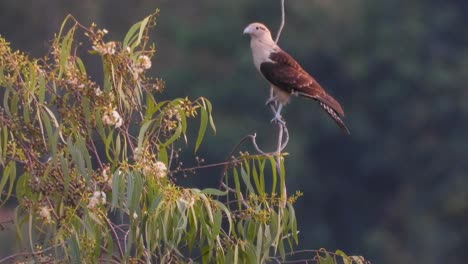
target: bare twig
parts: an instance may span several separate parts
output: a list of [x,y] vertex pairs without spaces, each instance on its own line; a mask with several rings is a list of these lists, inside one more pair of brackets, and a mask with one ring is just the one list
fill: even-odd
[[281,0],[281,21],[280,26],[277,33],[275,41],[277,43],[279,40],[280,36],[285,24],[285,3],[284,5],[285,0]]
[[283,126],[285,138],[283,142],[281,147],[281,151],[285,148],[289,141],[289,132],[286,126],[286,125]]
[[[278,43],[279,39],[285,24],[285,6],[284,4],[285,0],[281,0],[281,21],[275,40],[275,42]],[[274,98],[274,91],[272,86],[270,89],[270,99],[273,98]],[[279,106],[278,105],[278,103],[276,100],[275,102],[275,107]],[[277,112],[275,111],[274,111],[275,113]]]
[[122,258],[124,257],[124,253],[120,243],[119,238],[116,232],[112,222],[105,216],[102,218],[105,219],[106,222],[111,231],[112,231],[111,234],[114,238],[115,242],[116,243],[119,250],[120,257]]
[[[244,143],[247,139],[252,138],[252,135],[248,135],[246,136],[240,140],[240,142],[233,148],[228,157],[228,159],[232,159],[230,158],[232,157],[234,152]],[[232,164],[232,161],[230,160],[227,162],[225,162],[225,167],[219,181],[219,188],[223,186],[224,184],[224,180],[228,167],[228,165]],[[255,133],[254,136],[255,138]],[[206,166],[208,166],[207,164]]]
[[[334,252],[328,251],[322,248],[323,249],[313,250],[303,250],[293,251],[285,254],[286,257],[291,256],[295,256],[297,259],[300,254],[313,254],[309,257],[305,257],[301,259],[291,260],[281,260],[277,257],[271,257],[267,260],[273,260],[279,263],[285,264],[306,263],[312,262],[319,263],[319,258],[322,253],[323,255],[327,254],[334,258],[334,263],[338,263],[338,259],[341,258],[344,260],[346,258]],[[367,264],[371,264],[370,262],[359,256],[356,258],[362,259],[360,263]],[[354,263],[358,263],[356,262],[351,262]]]
[[254,135],[250,135],[251,140],[252,138],[252,143],[257,152],[261,153],[263,155],[268,155],[268,154],[262,151],[258,146],[256,142],[256,133],[252,134]]
[[[247,208],[250,208],[248,204],[245,200],[241,192],[238,194],[240,195],[239,199],[243,205]],[[231,192],[236,193],[236,190],[232,188],[231,188],[228,186],[223,182],[222,181],[221,186],[224,188],[228,191]]]
[[18,257],[35,255],[42,254],[56,247],[63,245],[63,243],[58,243],[60,244],[53,245],[42,250],[32,252],[28,252],[20,253],[8,256],[2,259],[0,259],[0,263],[6,263],[7,260],[10,260],[18,258]]

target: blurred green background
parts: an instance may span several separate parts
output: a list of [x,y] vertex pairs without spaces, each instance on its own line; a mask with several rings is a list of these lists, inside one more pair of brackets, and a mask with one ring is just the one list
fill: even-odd
[[[295,98],[283,111],[291,136],[288,147],[287,170],[288,191],[300,190],[305,193],[296,205],[300,232],[300,249],[341,249],[351,255],[363,255],[374,263],[466,263],[468,240],[468,88],[468,1],[404,0],[287,0],[286,5],[286,24],[279,44],[300,62],[344,107],[351,136],[345,136],[317,105],[304,99]],[[151,33],[157,49],[153,62],[153,75],[164,79],[167,85],[161,99],[183,96],[204,96],[212,100],[218,135],[207,137],[199,155],[209,163],[222,161],[243,136],[256,132],[261,146],[268,151],[274,149],[276,129],[270,122],[271,112],[264,104],[269,92],[268,86],[256,71],[251,60],[248,37],[242,35],[243,28],[252,21],[264,22],[275,32],[280,22],[280,0],[182,0],[178,1],[144,0],[81,0],[2,0],[0,4],[0,34],[11,42],[12,46],[36,57],[43,55],[65,16],[71,13],[86,26],[93,22],[110,31],[108,40],[121,40],[130,26],[157,8],[161,9],[157,28]],[[222,169],[214,169],[180,180],[181,184],[197,185],[216,184]],[[12,225],[0,233],[0,257],[11,253],[14,238],[11,234]],[[101,65],[89,59],[91,76],[100,76]]]

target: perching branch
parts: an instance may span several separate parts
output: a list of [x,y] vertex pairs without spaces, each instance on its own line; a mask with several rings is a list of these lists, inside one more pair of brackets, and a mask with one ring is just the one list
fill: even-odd
[[[289,133],[285,122],[278,121],[278,132],[277,149],[276,164],[277,172],[281,174],[280,169],[281,155],[280,155],[282,151],[286,146],[289,140]],[[284,0],[280,0],[281,4],[281,21],[280,26],[277,33],[275,41],[277,43],[279,40],[280,36],[285,24],[285,7]],[[287,197],[287,193],[286,184],[283,182],[281,197],[281,204],[283,208],[286,206]],[[275,117],[277,114],[280,109],[278,102],[275,106],[270,105]],[[273,88],[271,88],[270,94],[273,95]],[[286,140],[282,140],[285,135]]]

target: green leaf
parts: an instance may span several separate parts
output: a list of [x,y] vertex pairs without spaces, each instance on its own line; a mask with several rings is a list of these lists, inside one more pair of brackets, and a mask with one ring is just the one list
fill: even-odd
[[[106,94],[112,91],[112,76],[111,65],[109,65],[109,63],[105,61],[103,57],[101,57],[101,58],[103,62],[103,81],[104,93]],[[120,92],[119,94],[121,94]]]
[[113,141],[113,130],[110,130],[109,135],[103,134],[103,141],[105,148],[106,157],[112,162],[116,162],[115,157],[112,157],[110,152],[111,148],[111,145]]
[[160,194],[158,195],[157,195],[155,199],[152,201],[149,209],[148,214],[150,214],[150,215],[157,211],[157,210],[159,207],[163,198],[164,197]]
[[164,101],[154,105],[153,98],[152,100],[150,96],[148,96],[147,99],[148,104],[146,109],[145,116],[144,120],[148,120],[154,117],[153,116],[153,115],[167,104],[170,102],[168,101]]
[[114,151],[114,156],[116,157],[120,157],[121,151],[121,137],[119,133],[116,136],[116,141]]
[[91,135],[92,131],[92,126],[90,122],[90,120],[92,120],[90,108],[90,99],[87,97],[83,97],[81,101],[81,103],[85,119],[86,125],[87,129],[88,127],[88,131]]
[[[29,125],[31,123],[30,114],[31,109],[28,107],[23,107],[23,118],[25,123]],[[40,123],[40,119],[39,117],[39,121]],[[41,128],[42,130],[42,127]]]
[[12,112],[12,115],[16,116],[18,113],[19,108],[18,106],[19,98],[18,93],[14,93],[11,99],[11,108],[10,108]]
[[229,223],[229,228],[227,234],[228,235],[230,235],[233,226],[233,222],[231,214],[229,210],[225,205],[220,202],[216,200],[211,201],[216,204],[218,208],[222,210],[224,212]]
[[217,238],[220,233],[221,229],[222,219],[222,214],[220,210],[214,210],[213,217],[212,237],[213,240]]
[[4,167],[7,155],[8,137],[9,136],[8,129],[6,126],[1,126],[3,127],[0,127],[0,165]]
[[143,145],[145,138],[145,134],[147,130],[148,130],[150,126],[154,121],[155,120],[145,120],[140,128],[140,129],[138,137],[138,149],[142,150]]
[[200,127],[198,133],[198,135],[195,146],[195,151],[196,153],[204,137],[206,130],[208,122],[208,116],[205,103],[204,104],[204,100],[202,100],[203,104],[203,106],[200,111],[201,112],[200,117]]
[[236,192],[236,198],[238,205],[240,211],[242,209],[241,198],[242,197],[240,184],[239,177],[238,173],[236,168],[233,168],[233,173],[235,186]]
[[122,43],[123,48],[130,47],[129,43],[130,45],[131,40],[136,38],[136,33],[139,28],[140,28],[141,22],[141,21],[137,23],[131,26],[131,27],[124,38],[123,42]]
[[206,188],[202,190],[201,193],[207,194],[209,195],[224,196],[228,194],[228,193],[227,189],[226,191],[222,191],[218,189],[210,188]]
[[[177,107],[179,108],[176,108],[178,112],[180,118],[179,125],[183,126],[182,127],[182,133],[184,133],[185,135],[187,128],[187,119],[185,113],[185,112],[181,107]],[[177,99],[173,101],[175,101],[178,106],[181,102],[179,99]]]
[[241,166],[241,175],[243,180],[247,187],[249,192],[251,193],[255,193],[255,192],[252,185],[251,186],[250,175],[248,175],[244,168],[244,166]]
[[43,75],[41,73],[38,77],[38,81],[39,89],[38,93],[39,103],[42,104],[44,103],[45,99],[46,85],[46,81]]
[[212,251],[209,246],[210,245],[206,245],[201,248],[202,262],[203,263],[210,263],[210,260],[212,255]]
[[[322,264],[335,264],[335,262],[333,258],[329,253],[329,252],[323,249],[320,249],[319,251],[320,253],[318,253],[317,254],[317,263]],[[321,252],[324,255],[326,256],[323,256],[320,254]]]
[[141,21],[141,25],[140,25],[138,37],[136,41],[134,42],[132,46],[133,48],[139,45],[140,45],[145,29],[148,23],[151,16],[147,16],[146,18]]
[[211,224],[212,222],[213,224],[213,211],[210,204],[209,200],[204,194],[200,194],[199,198],[200,197],[202,199],[205,206],[206,211],[208,215]]
[[158,156],[158,160],[164,163],[164,164],[168,164],[169,163],[168,159],[169,160],[168,156],[167,149],[166,147],[160,147],[159,149]]
[[60,48],[60,55],[59,64],[60,66],[59,71],[58,78],[61,78],[64,72],[68,70],[68,59],[70,55],[72,45],[73,41],[74,31],[75,33],[76,26],[73,26],[67,33],[63,39]]
[[286,256],[285,248],[284,245],[283,240],[279,240],[278,249],[280,253],[281,258],[284,260]]
[[[150,18],[156,14],[151,14],[153,15],[148,16],[141,21],[135,24],[130,28],[125,37],[123,41],[123,48],[130,47],[132,53],[134,49],[134,48],[138,46],[141,42],[145,29],[148,23]],[[137,32],[138,30],[138,35],[136,34]]]
[[182,125],[179,124],[179,125],[174,133],[166,142],[162,143],[160,147],[166,147],[173,143],[176,140],[181,136],[182,130]]
[[71,263],[82,263],[82,260],[80,252],[81,252],[80,248],[79,239],[77,234],[73,235],[69,241],[69,248],[68,246],[70,257]]
[[[51,121],[47,113],[43,112],[41,112],[42,120],[43,121],[42,123],[45,129],[46,135],[48,140],[47,141],[48,148],[51,149],[55,146],[52,145],[53,142],[54,144],[53,135],[54,135],[52,127]],[[44,134],[43,135],[44,137]],[[56,144],[56,141],[55,142]]]
[[336,250],[335,253],[337,255],[342,257],[343,263],[344,264],[352,264],[352,262],[344,252],[340,250]]
[[239,260],[239,246],[237,243],[235,246],[234,255],[234,259],[233,263],[236,264],[240,262],[238,262]]
[[75,59],[76,63],[81,74],[86,75],[86,69],[83,62],[82,62],[81,58],[76,56]]
[[3,99],[3,103],[4,109],[6,114],[10,117],[12,116],[9,105],[9,101],[11,90],[10,88],[9,88],[5,90]]
[[176,203],[179,213],[176,226],[175,228],[179,230],[185,230],[187,226],[188,220],[188,218],[186,212],[187,208],[187,204],[184,201],[178,200],[177,199]]
[[118,206],[119,198],[121,195],[121,185],[123,182],[123,174],[121,174],[119,170],[116,170],[113,175],[112,178],[112,197],[111,210],[112,210]]
[[207,110],[208,112],[210,125],[213,131],[216,133],[216,129],[214,121],[212,115],[212,105],[210,101],[205,98],[202,98],[204,102],[205,104],[206,102]]
[[298,239],[297,222],[293,205],[291,203],[287,203],[289,214],[289,230],[291,230],[292,236],[293,237],[296,244],[298,244]]
[[16,162],[12,160],[11,161],[10,160],[5,168],[4,167],[2,178],[0,182],[0,193],[2,193],[2,195],[0,195],[0,199],[2,197],[5,192],[3,190],[7,183],[9,183],[8,191],[6,193],[5,200],[0,203],[0,206],[4,205],[11,195],[15,181],[17,175],[16,174]]
[[276,192],[277,178],[277,174],[276,163],[275,159],[271,156],[268,156],[268,158],[270,161],[272,173],[272,193],[278,193]]
[[[275,233],[274,244],[275,242],[277,248],[276,249],[284,250],[284,246],[282,243],[281,234],[282,236],[283,228],[283,224],[284,220],[282,216],[283,216],[281,209],[281,207],[278,212],[278,213],[275,211],[273,211],[271,217],[270,217],[272,225],[272,230],[275,231],[274,235]],[[283,246],[283,249],[280,249],[280,245]]]
[[261,259],[262,252],[263,246],[263,225],[260,225],[258,229],[257,235],[256,248],[256,259],[257,259],[256,263],[261,263],[260,259]]
[[138,173],[130,173],[127,178],[127,194],[128,204],[127,206],[131,214],[136,211],[139,211],[139,207],[138,207],[143,187],[143,183],[141,175]]
[[262,180],[260,180],[256,164],[256,159],[255,159],[253,160],[252,161],[252,165],[251,174],[255,184],[256,189],[257,189],[258,194],[260,194],[261,195],[265,193],[264,186],[262,186]]
[[59,126],[59,124],[55,115],[47,106],[43,105],[42,106],[42,107],[47,113],[51,119],[55,127],[58,128]]

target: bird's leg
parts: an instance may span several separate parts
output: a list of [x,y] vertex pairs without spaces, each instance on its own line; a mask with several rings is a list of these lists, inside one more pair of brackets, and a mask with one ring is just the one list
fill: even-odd
[[276,109],[274,118],[270,121],[272,122],[276,122],[279,123],[283,125],[285,124],[285,121],[282,119],[281,112],[283,106],[284,105],[280,103],[277,109]]
[[272,84],[270,88],[270,93],[269,97],[266,102],[265,105],[269,106],[273,106],[272,104],[274,103],[274,106],[278,106],[277,105],[277,96],[276,96],[274,91],[274,87]]
[[269,98],[268,98],[265,104],[266,105],[268,106],[275,102],[277,99],[277,97],[273,95]]

